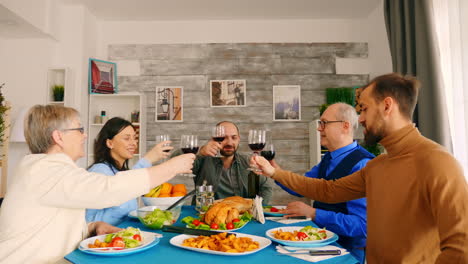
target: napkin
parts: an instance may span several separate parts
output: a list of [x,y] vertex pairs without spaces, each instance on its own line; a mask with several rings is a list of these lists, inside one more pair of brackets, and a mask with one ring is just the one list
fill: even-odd
[[267,217],[266,220],[269,220],[284,224],[292,224],[307,221],[311,221],[311,218],[301,219],[291,219],[280,217]]
[[[305,248],[295,247],[285,246],[284,248],[288,249],[289,250],[298,250],[294,252],[289,252],[281,247],[277,246],[276,247],[277,252],[282,254],[287,253],[300,253],[304,252],[304,254],[289,254],[286,256],[291,256],[297,258],[307,261],[312,262],[317,262],[329,259],[334,257],[341,256],[348,254],[350,253],[345,249],[338,247],[330,245],[326,245],[328,246],[309,248]],[[311,256],[308,254],[309,250],[341,250],[341,255],[316,256]]]
[[255,219],[262,224],[265,224],[265,220],[262,203],[263,198],[262,197],[257,195],[253,201],[253,211],[252,209],[253,218]]

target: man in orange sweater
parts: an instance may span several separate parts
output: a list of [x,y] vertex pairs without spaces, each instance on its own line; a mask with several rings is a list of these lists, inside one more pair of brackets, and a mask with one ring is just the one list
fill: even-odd
[[360,97],[361,114],[359,120],[364,127],[365,140],[369,143],[378,142],[385,147],[387,154],[380,155],[367,163],[366,167],[350,175],[334,181],[310,178],[272,167],[269,162],[261,157],[255,157],[252,162],[263,170],[262,175],[268,176],[303,195],[315,200],[328,203],[337,203],[367,197],[368,230],[367,249],[367,259],[369,263],[451,263],[468,263],[468,186],[465,180],[462,169],[454,157],[438,144],[422,136],[412,123],[412,116],[418,96],[419,82],[414,78],[392,73],[375,78],[364,89]]

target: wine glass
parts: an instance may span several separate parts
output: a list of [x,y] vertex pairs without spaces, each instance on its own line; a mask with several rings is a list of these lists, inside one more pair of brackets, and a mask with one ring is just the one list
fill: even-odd
[[[180,146],[181,149],[184,154],[191,153],[195,154],[197,153],[199,148],[198,141],[198,136],[196,135],[182,135],[181,139]],[[191,173],[183,173],[178,175],[182,176],[191,177],[197,176]]]
[[264,149],[261,151],[260,155],[262,156],[269,161],[273,160],[275,156],[275,151],[274,146],[272,141],[268,141]]
[[[266,131],[264,130],[249,130],[248,144],[250,149],[253,151],[253,156],[258,156],[265,146],[266,142]],[[247,170],[257,171],[261,171],[256,167],[252,167]]]
[[[211,135],[213,140],[219,143],[221,143],[225,138],[225,127],[223,126],[219,125],[212,128],[212,133]],[[221,157],[219,148],[217,151],[216,157]]]
[[[161,142],[166,141],[170,141],[170,135],[166,134],[160,134],[162,135],[157,135],[155,139],[156,143],[156,145],[160,143]],[[172,145],[169,143],[165,143],[163,146],[164,147]],[[162,159],[162,163],[163,162],[167,161],[167,158]],[[170,152],[169,148],[168,150],[162,150],[165,152]]]

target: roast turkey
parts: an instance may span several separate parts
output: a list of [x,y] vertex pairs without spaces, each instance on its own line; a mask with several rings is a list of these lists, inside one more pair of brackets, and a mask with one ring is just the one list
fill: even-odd
[[209,225],[213,223],[220,224],[224,223],[225,224],[232,222],[233,219],[237,218],[245,212],[251,210],[253,203],[252,199],[245,199],[241,197],[237,196],[232,196],[225,199],[221,201],[216,203],[205,213],[204,218],[205,223],[209,224]]

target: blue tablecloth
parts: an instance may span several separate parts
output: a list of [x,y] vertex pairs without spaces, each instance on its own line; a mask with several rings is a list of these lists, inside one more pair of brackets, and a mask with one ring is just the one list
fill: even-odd
[[[158,245],[145,251],[126,256],[111,257],[107,256],[98,256],[86,254],[78,250],[76,250],[64,257],[72,263],[81,264],[85,263],[88,264],[103,264],[110,263],[114,264],[123,263],[168,263],[173,264],[178,263],[182,263],[186,264],[191,263],[266,263],[274,264],[289,263],[311,263],[294,257],[283,255],[278,255],[275,249],[275,243],[264,249],[256,253],[243,256],[227,256],[207,254],[183,249],[170,245],[169,240],[173,237],[180,234],[163,232],[159,230],[148,229],[136,219],[129,218],[118,226],[124,228],[130,226],[137,227],[144,231],[148,231],[163,234],[163,237]],[[269,229],[287,225],[271,221],[267,221],[263,225],[253,220],[237,232],[250,234],[260,236],[265,236],[265,232]],[[321,264],[354,264],[359,262],[352,256],[349,254],[336,257],[330,259],[318,262]],[[196,216],[196,212],[192,206],[184,206],[179,220],[175,225],[178,226],[186,226],[179,221],[187,215]],[[296,226],[301,226],[310,225],[311,221],[300,222],[292,225]],[[333,245],[339,246],[335,242]]]

